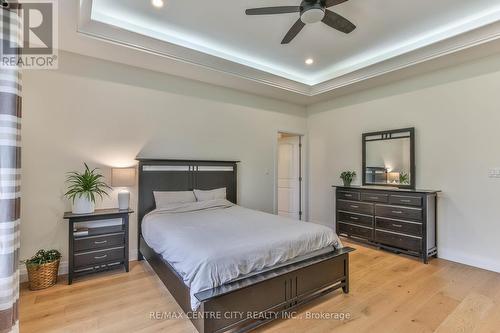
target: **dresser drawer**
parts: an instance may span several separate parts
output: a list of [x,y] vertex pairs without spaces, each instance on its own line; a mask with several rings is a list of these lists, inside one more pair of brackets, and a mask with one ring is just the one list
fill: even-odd
[[377,217],[376,220],[376,229],[383,229],[400,233],[407,234],[415,236],[422,236],[422,224],[418,223],[411,223],[403,221],[383,218]]
[[413,208],[397,206],[383,205],[376,205],[375,212],[376,216],[381,217],[386,217],[400,219],[405,219],[416,220],[421,221],[423,217],[422,208]]
[[338,222],[338,233],[341,234],[345,234],[349,236],[362,238],[365,239],[371,240],[373,237],[373,229],[354,225],[341,222]]
[[405,205],[416,206],[421,207],[422,205],[422,199],[423,198],[414,196],[394,195],[390,195],[389,198],[389,202],[390,204],[401,205]]
[[114,248],[101,250],[74,254],[74,266],[76,267],[96,265],[103,263],[114,262],[119,262],[124,260],[124,247],[118,247]]
[[337,202],[337,209],[339,210],[356,213],[371,215],[373,214],[373,204],[369,203],[355,202],[351,201],[339,200]]
[[76,252],[88,250],[92,250],[106,248],[115,247],[124,245],[124,233],[117,233],[115,234],[105,235],[101,236],[87,237],[79,238],[75,238],[74,245],[74,251]]
[[359,192],[345,191],[338,191],[337,194],[337,198],[339,199],[352,200],[359,201],[360,199],[360,194]]
[[375,242],[403,249],[417,252],[421,252],[421,248],[422,240],[419,238],[408,236],[402,235],[395,233],[376,230],[375,233]]
[[339,212],[339,222],[345,222],[354,224],[363,225],[372,228],[373,226],[373,216],[355,214],[344,212]]
[[366,192],[368,193],[361,193],[361,200],[364,201],[376,202],[383,203],[388,203],[389,201],[389,196],[386,194],[382,194],[372,193]]

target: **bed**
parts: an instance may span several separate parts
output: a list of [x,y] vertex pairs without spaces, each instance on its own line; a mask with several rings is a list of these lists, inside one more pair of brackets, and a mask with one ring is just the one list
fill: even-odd
[[[274,319],[279,318],[296,307],[320,296],[340,288],[347,294],[349,288],[349,254],[353,249],[342,246],[336,235],[328,228],[304,222],[295,222],[281,217],[244,208],[237,205],[237,161],[192,161],[139,159],[139,227],[139,260],[146,259],[199,332],[248,331]],[[186,204],[156,210],[153,191],[189,191],[195,188],[205,190],[226,188],[227,198]]]

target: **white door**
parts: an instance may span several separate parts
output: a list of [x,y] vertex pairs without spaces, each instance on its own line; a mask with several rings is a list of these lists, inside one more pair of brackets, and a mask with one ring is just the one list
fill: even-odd
[[300,218],[300,179],[300,159],[299,152],[300,146],[299,136],[282,136],[278,141],[278,215],[285,216],[299,220]]

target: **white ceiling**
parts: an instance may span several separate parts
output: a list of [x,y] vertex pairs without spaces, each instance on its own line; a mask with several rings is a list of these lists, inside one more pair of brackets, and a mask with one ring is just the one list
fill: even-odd
[[[335,9],[357,24],[358,28],[353,34],[346,36],[319,23],[306,27],[292,43],[286,46],[280,44],[281,39],[295,18],[289,14],[261,17],[243,15],[245,8],[289,4],[294,0],[250,0],[224,1],[165,0],[165,7],[161,10],[153,9],[150,0],[58,0],[59,20],[59,48],[63,50],[167,74],[186,78],[285,101],[300,105],[309,105],[354,92],[382,85],[416,75],[436,70],[500,52],[500,7],[500,0],[351,0]],[[423,27],[443,28],[440,34],[414,43],[419,34],[430,30]],[[304,60],[308,55],[316,59],[313,66],[305,67]],[[388,49],[395,51],[374,57],[377,52]],[[411,42],[402,48],[400,42]]]
[[[500,0],[352,0],[331,8],[357,25],[357,29],[347,36],[320,22],[306,26],[298,36],[288,45],[281,45],[280,41],[288,30],[299,17],[299,13],[261,16],[246,16],[244,12],[246,8],[300,4],[299,0],[241,0],[237,1],[217,0],[206,1],[194,0],[164,0],[165,6],[159,9],[152,6],[150,0],[94,0],[91,12],[92,20],[213,56],[307,85],[313,86],[380,62],[418,49],[500,20]],[[304,62],[305,58],[314,58],[314,64],[308,67]]]

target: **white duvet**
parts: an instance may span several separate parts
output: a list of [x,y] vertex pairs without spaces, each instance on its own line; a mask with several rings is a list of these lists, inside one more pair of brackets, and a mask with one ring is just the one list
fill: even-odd
[[201,291],[219,286],[245,275],[260,271],[273,266],[282,264],[297,257],[331,246],[338,248],[342,246],[336,234],[330,228],[312,223],[302,222],[237,206],[225,200],[211,200],[201,202],[177,204],[161,209],[156,209],[145,216],[142,225],[142,234],[148,245],[171,265],[183,279],[186,285],[190,288],[192,309],[197,310],[200,304],[194,295]]

